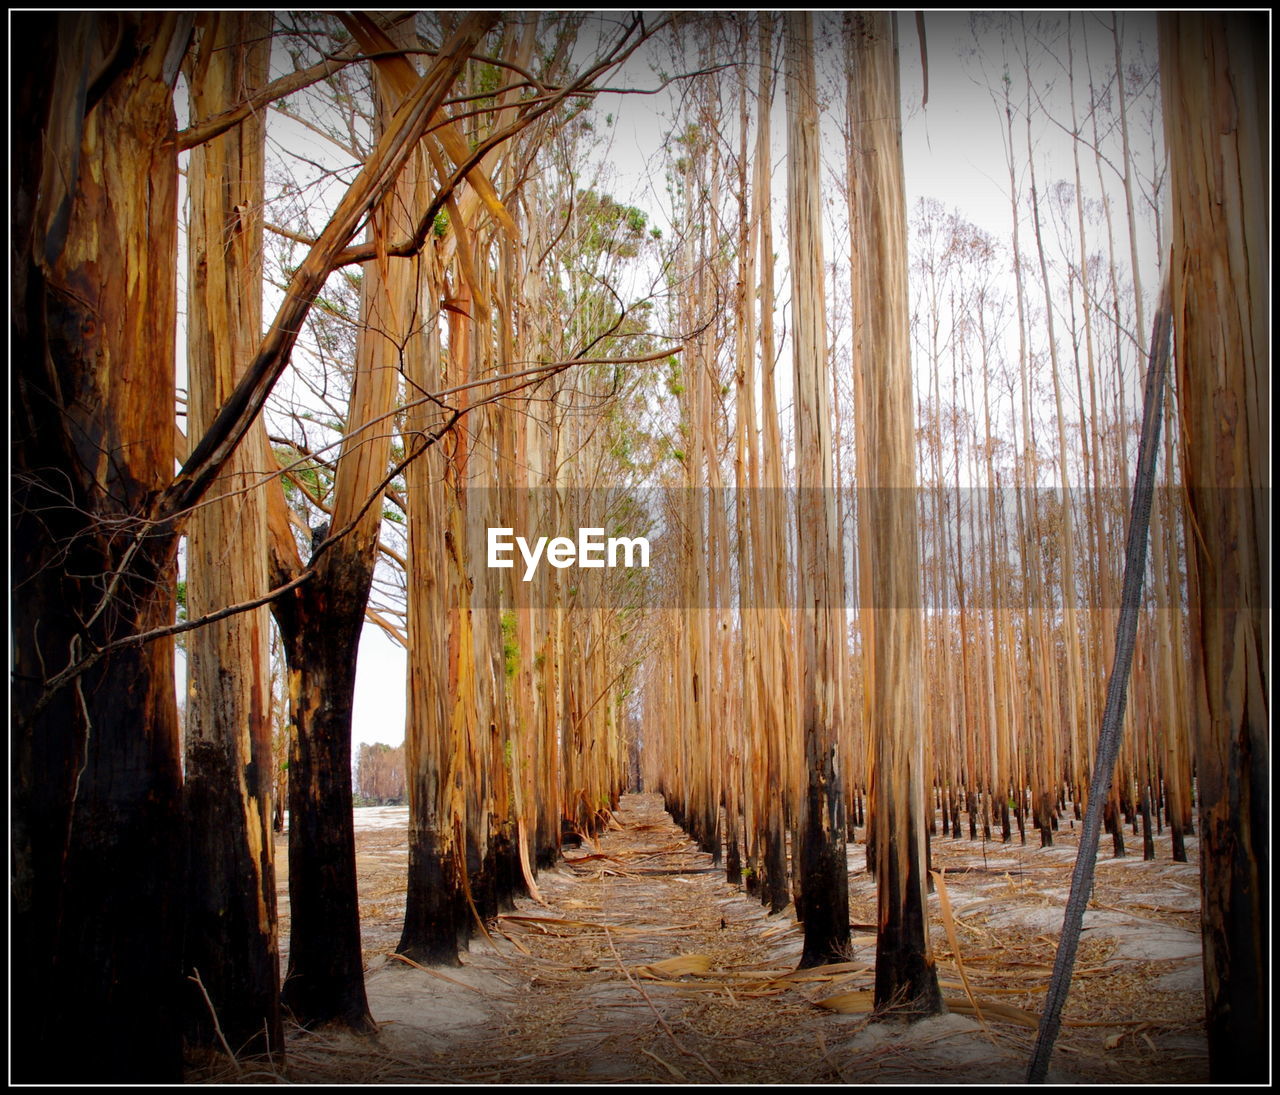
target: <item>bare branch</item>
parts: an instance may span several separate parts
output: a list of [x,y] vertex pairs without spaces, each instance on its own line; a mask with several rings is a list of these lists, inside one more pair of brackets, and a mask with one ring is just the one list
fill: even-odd
[[152,512],[158,521],[170,520],[198,500],[250,427],[287,364],[306,315],[343,247],[349,242],[360,222],[393,184],[421,138],[473,46],[497,20],[496,13],[478,13],[467,17],[410,97],[405,100],[309,254],[292,277],[286,297],[255,358],[207,432],[197,444],[173,483],[160,496]]
[[289,74],[270,83],[234,107],[210,118],[192,125],[177,133],[178,151],[185,151],[225,133],[251,115],[274,102],[334,74],[347,65],[366,59],[362,54],[338,54],[307,68]]

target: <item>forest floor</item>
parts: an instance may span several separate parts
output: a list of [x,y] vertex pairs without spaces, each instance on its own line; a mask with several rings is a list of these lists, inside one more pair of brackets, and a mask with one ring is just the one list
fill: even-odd
[[[1065,825],[1044,850],[1032,831],[1025,846],[940,837],[932,841],[933,869],[942,869],[959,955],[948,940],[940,894],[929,896],[932,943],[950,1014],[919,1022],[874,1021],[869,1013],[875,956],[874,924],[876,898],[862,843],[849,846],[852,943],[846,964],[797,973],[803,938],[790,909],[774,917],[736,886],[673,823],[656,794],[625,795],[613,828],[536,879],[545,906],[526,898],[474,940],[460,968],[423,969],[392,957],[403,917],[407,810],[358,810],[357,855],[369,1003],[381,1030],[374,1038],[293,1029],[283,1075],[246,1066],[237,1077],[220,1068],[200,1079],[286,1079],[293,1082],[640,1083],[1021,1083],[1053,962],[1076,849],[1075,832]],[[1157,860],[1143,862],[1140,841],[1128,834],[1130,855],[1114,860],[1106,835],[1049,1081],[1079,1083],[1195,1083],[1208,1079],[1201,982],[1196,841],[1188,837],[1189,864],[1171,862],[1168,832],[1156,838]],[[287,878],[281,878],[281,945],[288,946]],[[287,861],[282,840],[276,864]]]

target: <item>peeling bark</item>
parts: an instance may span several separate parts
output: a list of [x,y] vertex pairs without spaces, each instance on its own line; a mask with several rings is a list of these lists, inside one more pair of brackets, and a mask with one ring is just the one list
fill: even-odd
[[[180,768],[171,640],[115,651],[50,699],[45,694],[46,671],[110,641],[170,621],[174,614],[175,540],[166,527],[143,524],[153,495],[172,476],[177,168],[171,88],[190,30],[190,16],[23,16],[16,63],[14,276],[13,287],[13,670],[13,907],[14,1079],[29,1081],[171,1081],[180,1078]],[[90,79],[113,55],[113,42],[128,56],[103,82]],[[67,1031],[76,1031],[76,1053],[66,1052]]]
[[1195,755],[1200,808],[1203,949],[1211,1076],[1215,1082],[1258,1082],[1268,1077],[1269,792],[1269,541],[1268,537],[1270,352],[1268,333],[1268,105],[1265,19],[1249,15],[1174,14],[1160,17],[1160,53],[1172,190],[1175,343],[1192,543],[1192,692],[1198,712]]

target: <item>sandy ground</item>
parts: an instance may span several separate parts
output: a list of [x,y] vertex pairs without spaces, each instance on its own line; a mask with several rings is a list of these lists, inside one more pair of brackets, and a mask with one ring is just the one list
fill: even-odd
[[[474,940],[461,968],[418,969],[392,957],[403,913],[407,810],[391,808],[357,810],[357,849],[369,1004],[381,1031],[371,1038],[293,1030],[283,1077],[296,1082],[609,1083],[822,1083],[855,1082],[1021,1083],[1052,966],[1075,853],[1075,833],[1064,825],[1053,848],[1041,849],[1034,833],[1027,845],[935,838],[933,869],[942,868],[960,954],[948,942],[938,893],[930,896],[931,937],[950,1014],[914,1024],[872,1021],[869,1011],[876,943],[871,932],[855,931],[846,964],[796,975],[802,936],[789,911],[773,916],[725,878],[671,821],[656,795],[625,796],[614,829],[537,878],[545,906],[527,899]],[[1189,864],[1172,863],[1167,833],[1156,840],[1157,860],[1144,862],[1138,853],[1116,861],[1105,838],[1064,1022],[1050,1069],[1050,1081],[1082,1083],[1187,1083],[1207,1080],[1198,926],[1197,842],[1188,839]],[[875,923],[875,888],[865,868],[865,845],[849,845],[851,918],[855,924]],[[287,879],[281,874],[282,943],[287,947]]]

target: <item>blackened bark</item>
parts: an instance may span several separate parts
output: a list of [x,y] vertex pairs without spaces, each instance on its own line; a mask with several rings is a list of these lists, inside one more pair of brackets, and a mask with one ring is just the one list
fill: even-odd
[[[236,1053],[273,1054],[278,1065],[283,1053],[272,831],[272,770],[268,618],[265,607],[197,630],[189,639],[184,806],[187,829],[187,926],[183,962],[189,975],[199,972],[200,985],[188,987],[187,1037],[192,1044],[216,1048],[223,1037]],[[197,436],[208,427],[261,340],[261,271],[264,119],[258,118],[192,150],[189,163],[188,314],[189,432]],[[271,458],[259,423],[228,461],[213,490],[213,499],[192,516],[187,537],[188,609],[192,617],[259,597],[267,591],[266,554],[267,507],[263,489],[253,485]],[[206,15],[188,74],[192,111],[198,117],[218,114],[267,80],[273,15],[266,13]]]
[[[278,1002],[279,982],[274,868],[262,835],[270,832],[271,764],[258,757],[243,767],[231,742],[202,741],[188,746],[184,807],[187,837],[186,969],[196,971],[213,1000],[222,1032],[235,1052],[248,1054],[279,1053],[284,1049]],[[188,989],[187,1036],[200,1045],[215,1045],[217,1036],[205,997],[193,983]],[[226,790],[243,786],[247,800],[257,805],[256,832],[250,833],[243,804]]]
[[490,853],[497,912],[506,912],[515,909],[515,896],[529,896],[520,862],[514,822],[508,821],[498,826],[491,840]]
[[461,867],[451,850],[442,850],[439,833],[422,832],[411,836],[405,920],[397,952],[421,963],[460,966],[459,945],[465,939],[469,913],[459,882]]
[[[878,931],[874,996],[878,1008],[888,1008],[897,1014],[912,1016],[933,1015],[943,1011],[935,964],[931,956],[918,945],[918,939],[927,938],[928,927],[925,917],[925,905],[908,899],[901,908],[892,929],[882,921]],[[915,855],[902,855],[891,848],[881,867],[887,876],[879,882],[891,892],[910,895],[922,892],[919,861]],[[907,870],[905,881],[899,874],[904,864]]]
[[291,927],[288,968],[282,990],[282,1001],[301,1025],[308,1028],[327,1023],[340,1023],[362,1033],[375,1030],[365,993],[356,878],[351,767],[351,722],[358,647],[373,568],[341,554],[338,546],[333,563],[294,594],[293,603],[277,613],[286,650],[292,723],[289,758],[289,880]]
[[762,862],[763,883],[761,890],[761,902],[768,905],[771,913],[781,912],[787,905],[790,899],[787,871],[786,838],[779,807],[776,815],[769,818],[763,837],[764,851]]
[[1270,263],[1271,117],[1267,19],[1259,13],[1185,13],[1160,16],[1159,44],[1172,203],[1175,336],[1178,402],[1186,443],[1183,463],[1188,505],[1189,548],[1191,667],[1200,845],[1203,957],[1211,1080],[1220,1083],[1266,1083],[1270,1072],[1271,821],[1270,702],[1272,589],[1270,499],[1272,333],[1269,325]]
[[725,865],[726,869],[726,881],[735,886],[740,885],[742,880],[742,858],[738,835],[738,819],[733,812],[726,811],[725,837],[726,847]]
[[1041,847],[1049,847],[1053,845],[1053,828],[1052,823],[1053,805],[1051,792],[1044,790],[1037,794],[1035,809],[1035,823],[1040,833]]
[[1149,791],[1149,787],[1144,787],[1139,810],[1141,819],[1143,844],[1143,858],[1147,861],[1155,859],[1154,839],[1152,832],[1152,824]]
[[[27,15],[13,19],[23,47],[14,53],[12,292],[12,766],[12,1078],[21,1081],[164,1081],[181,1076],[180,995],[180,770],[171,642],[116,650],[55,694],[44,683],[56,672],[114,640],[173,619],[175,534],[141,522],[156,489],[172,474],[172,334],[176,201],[176,155],[166,146],[175,129],[163,55],[184,44],[184,23],[158,16]],[[109,42],[127,40],[129,62],[89,88]],[[127,193],[106,193],[127,178]]]
[[805,940],[800,969],[845,960],[850,937],[848,906],[848,877],[844,834],[843,801],[835,768],[835,748],[829,748],[820,756],[819,773],[810,772],[805,822],[800,841],[800,873],[804,880],[803,892]]

